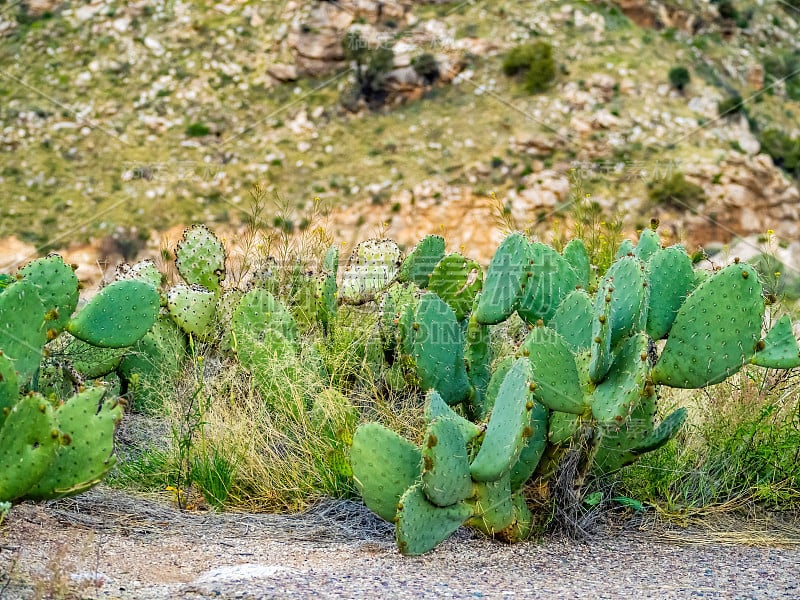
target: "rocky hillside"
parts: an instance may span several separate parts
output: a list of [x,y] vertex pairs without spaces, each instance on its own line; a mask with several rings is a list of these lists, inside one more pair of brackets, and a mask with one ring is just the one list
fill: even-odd
[[[596,202],[600,221],[621,218],[627,231],[642,227],[657,215],[674,238],[709,247],[772,230],[778,240],[800,240],[800,131],[800,49],[800,10],[794,0],[725,1],[683,0],[432,2],[393,0],[183,2],[94,0],[77,2],[31,1],[0,3],[0,271],[30,253],[66,247],[78,262],[88,264],[157,251],[161,232],[199,220],[235,233],[257,209],[275,229],[297,230],[322,224],[337,238],[349,241],[384,232],[408,245],[424,233],[445,232],[454,247],[465,243],[480,259],[500,238],[497,218],[548,239],[574,218],[573,201]],[[503,63],[515,47],[534,42],[549,43],[555,63],[554,77],[540,93],[531,93],[521,78],[504,75]],[[270,201],[254,210],[249,190],[260,183]],[[358,95],[374,65],[373,94]],[[689,82],[669,76],[674,67],[685,67]]]

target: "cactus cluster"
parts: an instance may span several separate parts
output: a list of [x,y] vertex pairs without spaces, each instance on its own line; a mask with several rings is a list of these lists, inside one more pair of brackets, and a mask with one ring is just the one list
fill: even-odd
[[[117,368],[125,348],[135,343],[151,328],[157,317],[159,297],[153,286],[135,280],[115,282],[105,287],[77,312],[79,287],[73,268],[55,254],[33,261],[24,267],[0,289],[0,504],[26,498],[57,498],[82,492],[100,481],[114,464],[113,437],[115,426],[121,417],[121,406],[106,385],[83,386],[83,378],[102,377]],[[70,382],[58,375],[62,367],[72,373]],[[61,362],[72,356],[75,364]]]
[[[562,455],[572,446],[583,448],[585,471],[609,473],[666,444],[678,431],[688,415],[682,407],[658,422],[656,410],[659,386],[698,388],[722,382],[748,363],[782,369],[800,366],[800,352],[787,317],[779,320],[761,340],[765,306],[756,270],[740,261],[708,275],[698,275],[682,246],[662,247],[655,228],[643,231],[638,242],[624,245],[604,277],[593,277],[588,255],[580,239],[570,242],[560,253],[519,233],[510,234],[499,246],[485,274],[477,265],[424,240],[400,268],[401,280],[382,292],[381,336],[388,359],[401,359],[424,390],[428,390],[425,435],[421,449],[376,423],[363,424],[355,433],[351,453],[354,478],[368,507],[396,525],[398,547],[403,554],[421,554],[433,548],[464,523],[508,542],[525,538],[533,521],[521,491],[530,479],[545,485]],[[529,331],[512,356],[494,358],[491,351],[491,327],[514,317],[526,322]],[[432,267],[419,258],[428,247],[440,260]]]

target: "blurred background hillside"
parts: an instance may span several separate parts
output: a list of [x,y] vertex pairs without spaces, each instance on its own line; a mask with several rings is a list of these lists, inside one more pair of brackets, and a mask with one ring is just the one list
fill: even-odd
[[721,256],[771,254],[790,288],[800,259],[800,5],[797,0],[480,1],[456,2],[393,0],[191,2],[187,1],[0,1],[0,271],[11,271],[17,262],[55,248],[80,265],[79,276],[91,283],[122,259],[158,254],[165,236],[175,240],[183,226],[202,221],[234,241],[256,214],[262,226],[294,234],[323,226],[335,240],[348,243],[385,234],[408,247],[426,233],[443,233],[451,245],[485,261],[507,227],[524,229],[547,241],[567,233],[576,220],[630,233],[659,217],[665,238]]

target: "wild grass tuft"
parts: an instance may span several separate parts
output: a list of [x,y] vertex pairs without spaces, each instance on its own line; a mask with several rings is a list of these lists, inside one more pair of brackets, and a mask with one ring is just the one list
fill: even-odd
[[668,520],[682,521],[692,516],[730,511],[739,512],[750,510],[756,506],[771,510],[794,511],[800,509],[800,376],[799,370],[780,372],[745,369],[727,383],[690,394],[678,393],[664,401],[691,405],[692,420],[680,435],[660,451],[644,455],[637,463],[621,471],[618,478],[621,493],[651,505]]

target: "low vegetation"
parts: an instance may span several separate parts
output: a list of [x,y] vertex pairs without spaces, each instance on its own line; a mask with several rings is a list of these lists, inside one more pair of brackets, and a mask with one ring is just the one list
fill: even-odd
[[518,77],[522,79],[525,90],[532,94],[544,92],[550,85],[556,77],[556,63],[554,58],[552,45],[544,41],[537,41],[532,43],[517,46],[510,51],[503,61],[503,71],[507,76]]
[[648,199],[656,205],[666,206],[681,210],[691,210],[705,201],[705,193],[701,187],[687,180],[682,172],[676,171],[668,176],[648,182]]
[[[561,251],[511,232],[498,248],[487,270],[459,253],[446,253],[444,238],[429,235],[405,256],[391,239],[360,242],[341,271],[338,247],[313,225],[296,237],[254,223],[240,254],[229,255],[221,241],[203,225],[188,229],[175,250],[175,264],[146,261],[120,267],[115,280],[78,312],[73,271],[55,256],[35,261],[15,275],[3,276],[0,297],[2,364],[0,444],[17,467],[0,470],[0,512],[22,498],[56,497],[77,493],[99,482],[113,466],[110,437],[121,410],[114,398],[125,397],[132,426],[145,422],[138,443],[121,449],[125,457],[112,474],[112,484],[169,494],[183,508],[296,511],[324,497],[360,497],[381,517],[397,523],[398,548],[405,554],[426,553],[464,523],[505,542],[521,541],[610,498],[609,481],[632,501],[676,515],[711,505],[748,502],[779,509],[798,507],[797,378],[800,353],[789,318],[772,306],[765,307],[765,291],[753,266],[738,261],[714,271],[696,270],[682,246],[663,248],[654,222],[636,241],[610,242],[613,256],[600,268],[608,244],[588,236],[561,245]],[[87,438],[84,424],[58,417],[102,398],[101,410],[88,417],[104,424]],[[20,422],[40,423],[35,434],[20,436]],[[36,337],[36,344],[15,345],[19,332]],[[581,230],[585,236],[593,213],[587,203]],[[45,484],[52,464],[59,481]],[[56,465],[68,459],[77,475]]]

